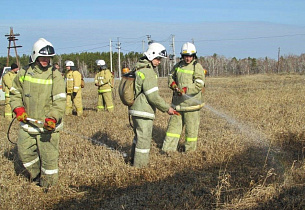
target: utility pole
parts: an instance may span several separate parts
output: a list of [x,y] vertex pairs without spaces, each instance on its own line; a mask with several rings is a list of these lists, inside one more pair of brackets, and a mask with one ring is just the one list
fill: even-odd
[[118,43],[117,44],[118,48],[117,46],[118,52],[118,66],[119,72],[118,70],[119,74],[119,78],[121,79],[121,71],[120,56],[120,52],[121,46],[120,48],[121,44],[119,41],[119,36],[117,39]]
[[280,46],[278,49],[278,56],[277,69],[277,73],[281,72],[280,71]]
[[142,42],[142,51],[144,55],[145,50],[145,46],[144,45],[145,41],[143,39]]
[[175,65],[176,63],[175,49],[175,45],[174,41],[175,35],[171,35],[172,37],[172,43],[171,41],[170,45],[172,48],[172,54],[169,54],[169,64],[170,66],[167,73],[169,74],[171,69],[172,69],[172,65]]
[[[13,48],[15,49],[16,61],[17,65],[20,66],[20,64],[18,58],[17,52],[17,48],[22,47],[23,46],[16,46],[15,40],[16,41],[17,41],[16,36],[20,36],[20,34],[14,34],[13,29],[14,28],[10,27],[10,33],[9,35],[5,35],[5,38],[6,36],[9,42],[8,50],[7,61],[6,66],[10,65],[9,64],[10,49]],[[11,46],[11,43],[12,41],[14,46]]]
[[111,72],[113,72],[112,65],[112,42],[110,38],[110,52],[109,50],[110,54],[110,68]]
[[174,62],[174,66],[176,63],[175,48],[175,35],[172,35],[172,45],[171,43],[172,48],[173,58],[172,58]]
[[153,40],[151,40],[151,35],[146,35],[148,40],[148,44],[149,46],[152,42],[153,44]]

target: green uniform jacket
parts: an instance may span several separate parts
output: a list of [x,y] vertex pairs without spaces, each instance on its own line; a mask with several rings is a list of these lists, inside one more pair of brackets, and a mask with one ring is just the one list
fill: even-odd
[[205,78],[203,66],[195,61],[193,61],[189,64],[187,64],[182,60],[174,66],[169,76],[169,88],[174,80],[180,89],[187,87],[186,95],[179,96],[174,93],[173,97],[172,102],[177,111],[192,111],[199,110],[204,105],[203,101],[202,90],[205,84]]
[[17,74],[14,72],[10,71],[6,73],[3,77],[3,89],[5,92],[5,96],[8,97],[9,97],[9,92],[12,86],[13,79],[15,78]]
[[[57,70],[52,71],[52,67],[48,67],[46,70],[42,70],[37,64],[33,64],[27,69],[21,69],[13,81],[13,85],[10,93],[11,101],[10,103],[13,110],[18,107],[24,107],[28,117],[44,122],[45,118],[54,118],[57,122],[56,130],[62,128],[62,118],[64,113],[66,100],[65,85],[61,73]],[[21,127],[26,131],[30,133],[36,133],[43,132],[44,130],[35,126],[31,126],[31,123],[25,124],[21,122]]]
[[98,87],[98,92],[102,93],[105,92],[109,92],[111,91],[113,76],[109,69],[105,69],[107,70],[102,70],[95,75],[95,83]]
[[136,72],[135,87],[135,101],[133,105],[129,109],[129,115],[136,116],[150,119],[154,119],[155,117],[156,108],[163,112],[168,111],[170,107],[163,99],[159,94],[158,87],[158,80],[157,75],[154,70],[150,61],[143,59],[138,62],[135,67]]

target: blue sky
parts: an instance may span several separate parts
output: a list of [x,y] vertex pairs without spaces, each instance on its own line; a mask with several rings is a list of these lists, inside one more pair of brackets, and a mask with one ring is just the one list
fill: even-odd
[[[13,27],[15,33],[21,33],[16,44],[24,46],[18,49],[18,54],[29,54],[33,44],[40,37],[46,38],[53,44],[58,54],[69,53],[76,53],[88,51],[109,51],[110,39],[112,40],[113,51],[117,51],[116,47],[119,39],[121,44],[122,52],[127,53],[132,51],[141,52],[147,47],[147,35],[150,35],[152,39],[163,44],[171,54],[172,49],[170,44],[173,36],[175,37],[175,54],[179,55],[181,45],[187,41],[194,41],[200,56],[208,56],[216,53],[221,56],[242,58],[249,57],[266,57],[276,58],[279,47],[283,56],[292,54],[299,55],[304,53],[305,33],[305,0],[270,0],[266,1],[260,0],[195,0],[191,1],[171,0],[156,1],[136,0],[125,1],[121,0],[108,1],[94,0],[81,1],[77,0],[63,0],[43,1],[33,0],[25,1],[21,0],[7,1],[2,0],[1,5],[2,10],[0,16],[0,56],[6,56],[8,43],[4,35],[9,33],[9,28]],[[14,55],[14,51],[10,54]]]

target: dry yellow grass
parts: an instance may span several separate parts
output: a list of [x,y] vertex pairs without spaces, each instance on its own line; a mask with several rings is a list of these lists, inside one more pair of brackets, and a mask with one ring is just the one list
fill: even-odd
[[[141,169],[133,168],[126,163],[128,158],[124,158],[122,154],[129,154],[133,133],[128,121],[127,108],[121,104],[117,94],[115,101],[115,113],[99,113],[95,112],[96,102],[96,89],[93,84],[86,84],[83,95],[84,113],[82,117],[73,116],[65,117],[65,131],[61,133],[60,152],[60,178],[58,186],[45,193],[22,175],[22,168],[14,145],[8,142],[6,138],[7,124],[1,115],[0,160],[1,169],[0,182],[0,209],[162,209],[192,209],[231,208],[248,209],[275,208],[298,209],[305,208],[304,196],[305,192],[305,166],[304,162],[305,138],[304,132],[305,112],[303,108],[305,101],[305,77],[298,75],[257,75],[251,76],[220,78],[207,78],[205,96],[207,106],[201,110],[201,123],[199,135],[198,149],[195,153],[185,154],[180,152],[174,153],[169,157],[159,153],[165,133],[169,116],[158,111],[154,125],[150,164],[149,168]],[[160,79],[160,92],[169,104],[171,100],[171,91],[166,88],[166,79]],[[18,123],[14,122],[10,135],[14,142],[17,138]],[[1,101],[0,110],[2,114],[4,107]]]

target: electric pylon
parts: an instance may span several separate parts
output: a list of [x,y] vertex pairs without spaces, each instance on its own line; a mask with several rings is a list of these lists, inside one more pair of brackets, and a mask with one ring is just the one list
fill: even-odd
[[[6,66],[10,65],[9,64],[10,50],[12,48],[16,49],[15,50],[16,60],[17,65],[20,66],[19,60],[18,59],[17,48],[21,47],[23,46],[16,46],[16,42],[14,41],[17,41],[16,36],[20,36],[20,34],[14,34],[13,29],[14,28],[10,27],[10,33],[9,35],[5,35],[5,38],[6,36],[9,42],[8,50],[7,61]],[[13,46],[11,46],[11,42],[13,42]]]

